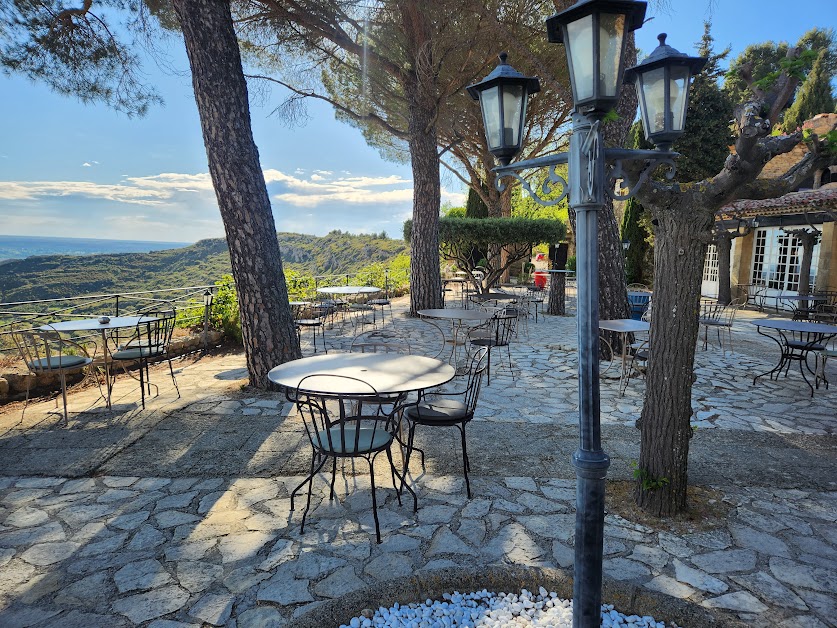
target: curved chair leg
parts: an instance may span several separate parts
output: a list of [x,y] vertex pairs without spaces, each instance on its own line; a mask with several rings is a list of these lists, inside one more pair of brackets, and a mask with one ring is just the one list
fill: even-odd
[[145,396],[144,373],[145,368],[141,360],[139,370],[139,372],[141,395],[142,408],[145,409]]
[[399,486],[396,480],[396,473],[393,459],[392,454],[390,449],[386,449],[386,453],[390,466],[391,473],[391,477],[393,482],[393,486],[395,490],[397,499],[399,506],[402,506],[401,495],[399,490]]
[[304,527],[307,515],[310,509],[311,496],[312,496],[313,479],[325,463],[327,457],[323,456],[322,460],[315,470],[313,469],[315,460],[316,459],[312,458],[312,472],[309,478],[309,482],[306,506],[303,515],[300,528],[300,534],[304,534]]
[[465,424],[455,426],[460,430],[461,436],[461,442],[463,457],[463,467],[466,486],[466,492],[469,500],[471,497],[471,493],[468,472],[470,468],[469,460],[467,450],[465,428]]
[[381,539],[377,509],[376,490],[374,478],[374,457],[367,460],[369,465],[372,500],[372,505],[373,517],[375,525],[376,539],[378,544],[381,544]]
[[67,399],[66,388],[66,378],[65,374],[62,369],[59,373],[59,377],[62,391],[63,407],[63,414],[65,423],[68,423]]
[[173,372],[173,368],[170,356],[169,358],[167,358],[173,383],[177,392],[178,398],[180,398],[181,397],[174,373]]
[[329,500],[332,502],[335,496],[335,492],[334,488],[336,479],[336,468],[337,458],[333,456],[332,461],[333,461],[332,468],[332,476],[330,486],[330,493]]

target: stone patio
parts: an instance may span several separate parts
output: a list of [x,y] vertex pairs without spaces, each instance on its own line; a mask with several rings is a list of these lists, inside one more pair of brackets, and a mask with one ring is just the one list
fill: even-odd
[[[304,536],[299,534],[300,511],[290,512],[289,493],[307,472],[311,451],[294,408],[280,395],[247,390],[243,355],[226,353],[176,363],[181,399],[177,399],[166,370],[151,373],[161,392],[142,411],[137,383],[122,375],[116,385],[113,410],[106,410],[95,389],[71,393],[69,426],[58,420],[53,400],[30,404],[22,421],[20,403],[5,407],[0,420],[0,626],[236,626],[298,626],[324,602],[403,578],[461,568],[474,571],[494,565],[571,569],[573,559],[575,481],[569,458],[577,443],[575,318],[544,316],[512,345],[513,370],[495,370],[469,429],[473,499],[466,499],[456,433],[416,433],[427,454],[426,471],[415,460],[411,470],[420,505],[416,515],[409,500],[399,506],[382,458],[375,466],[383,544],[375,544],[365,463],[338,476],[337,501],[327,500],[327,475],[314,480],[315,495]],[[734,325],[735,354],[698,350],[693,404],[697,429],[690,451],[690,483],[718,491],[730,514],[716,525],[645,525],[608,513],[605,534],[605,575],[609,580],[690,602],[713,613],[718,625],[742,621],[757,626],[806,627],[837,626],[837,385],[811,396],[798,372],[777,381],[751,379],[774,364],[775,344],[757,334],[749,321],[764,314],[744,311]],[[644,381],[633,378],[624,397],[618,396],[618,379],[602,380],[603,443],[613,461],[608,478],[628,481],[639,452],[639,434],[634,426],[643,401]],[[396,325],[411,336],[417,353],[431,351],[434,338],[424,322],[404,318],[406,300],[396,302]],[[329,350],[347,349],[352,337],[349,325],[325,331]],[[829,364],[829,378],[837,383],[837,365]]]

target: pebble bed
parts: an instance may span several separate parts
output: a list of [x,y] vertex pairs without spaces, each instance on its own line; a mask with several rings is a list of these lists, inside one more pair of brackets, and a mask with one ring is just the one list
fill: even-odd
[[[339,628],[375,628],[381,626],[404,628],[494,628],[516,627],[571,628],[573,624],[572,601],[559,598],[557,594],[540,587],[538,595],[523,589],[520,594],[508,593],[494,593],[486,590],[464,594],[444,594],[442,601],[427,600],[423,603],[414,603],[404,606],[397,603],[388,609],[383,607],[374,612],[367,610]],[[649,616],[625,615],[616,611],[612,605],[602,605],[602,628],[666,628],[665,624]],[[669,628],[677,628],[676,624],[671,624]]]

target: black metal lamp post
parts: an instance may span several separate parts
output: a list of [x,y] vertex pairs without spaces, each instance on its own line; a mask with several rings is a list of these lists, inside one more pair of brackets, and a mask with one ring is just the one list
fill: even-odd
[[208,329],[210,314],[214,298],[213,293],[211,289],[206,289],[203,295],[204,312],[203,331],[203,348],[204,354],[208,349]]
[[[630,198],[660,164],[669,165],[668,178],[673,178],[675,153],[667,151],[673,140],[682,132],[691,71],[697,71],[705,61],[667,53],[651,60],[650,69],[662,72],[646,72],[644,63],[626,71],[640,82],[640,91],[649,95],[640,99],[643,121],[649,117],[646,109],[654,94],[664,94],[659,106],[665,122],[661,132],[648,135],[659,150],[632,150],[604,148],[601,138],[601,120],[618,100],[624,69],[625,34],[641,26],[647,3],[636,0],[579,0],[574,6],[547,19],[548,40],[565,44],[575,101],[569,153],[554,154],[509,164],[520,147],[510,140],[523,138],[525,118],[516,116],[517,130],[499,132],[509,117],[498,117],[498,96],[485,94],[499,85],[511,74],[504,55],[500,66],[485,80],[468,88],[470,94],[481,103],[489,147],[503,165],[495,169],[499,191],[506,187],[501,178],[511,175],[542,205],[554,205],[569,196],[569,204],[576,213],[578,359],[579,363],[579,446],[571,459],[577,475],[573,625],[577,628],[591,628],[600,626],[604,513],[605,479],[610,460],[601,447],[599,369],[597,216],[607,197],[619,200]],[[642,160],[646,163],[633,188],[625,193],[623,185],[615,186],[622,177],[622,163],[626,160]],[[549,170],[538,194],[518,171],[545,167]],[[515,79],[525,87],[516,93],[535,93],[538,81],[514,71]],[[556,198],[544,199],[559,184],[563,192]],[[568,164],[568,181],[557,171],[560,164]],[[672,80],[684,91],[673,99]],[[513,109],[525,113],[525,104]],[[680,67],[688,71],[684,79]]]

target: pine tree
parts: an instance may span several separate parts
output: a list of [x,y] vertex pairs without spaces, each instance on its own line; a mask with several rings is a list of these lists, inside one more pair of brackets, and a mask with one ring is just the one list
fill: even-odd
[[695,77],[690,92],[689,103],[684,134],[674,145],[674,149],[682,155],[677,161],[677,180],[683,182],[702,180],[718,172],[729,154],[729,147],[734,140],[731,134],[729,121],[733,116],[733,106],[727,95],[719,88],[719,80],[724,73],[720,68],[720,62],[726,59],[730,52],[729,47],[716,55],[713,50],[714,39],[711,35],[711,22],[704,22],[704,34],[696,47],[699,55],[708,59],[707,63],[702,72]]
[[487,218],[489,214],[488,212],[488,208],[478,193],[473,188],[469,188],[469,190],[466,205],[466,217],[471,218]]
[[786,133],[790,133],[801,127],[803,123],[818,114],[831,112],[835,107],[835,101],[831,87],[831,77],[827,71],[826,64],[828,49],[822,49],[819,54],[806,80],[800,89],[794,103],[785,113],[783,124],[783,128]]
[[626,275],[627,283],[647,283],[645,273],[645,259],[649,246],[647,239],[648,233],[639,222],[644,210],[641,204],[636,199],[632,198],[627,201],[620,232],[622,240],[631,242],[626,252]]

